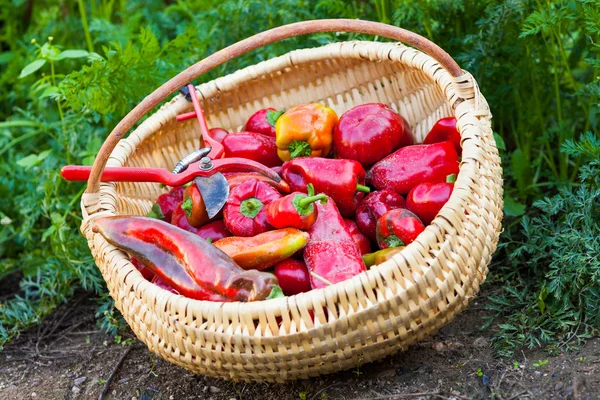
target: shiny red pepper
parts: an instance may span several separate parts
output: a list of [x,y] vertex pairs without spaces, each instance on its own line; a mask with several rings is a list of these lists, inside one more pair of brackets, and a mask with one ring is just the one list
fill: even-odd
[[308,183],[307,187],[308,195],[300,192],[295,192],[280,199],[273,201],[266,206],[267,219],[270,224],[277,229],[290,227],[305,230],[311,227],[317,218],[317,212],[313,203],[317,201],[326,201],[327,197],[325,194],[321,194],[315,195],[313,185]]
[[443,183],[423,183],[416,186],[411,190],[407,196],[406,204],[406,208],[416,214],[422,221],[426,225],[430,224],[449,199],[454,187],[454,183],[456,179],[456,175],[452,174],[447,177],[447,181]]
[[315,192],[326,194],[334,200],[342,216],[350,217],[354,215],[357,205],[370,190],[364,183],[365,179],[365,172],[361,164],[354,160],[328,159],[316,157],[305,157],[294,159],[285,163],[282,168],[282,176],[293,191],[305,192],[308,183],[313,184]]
[[265,206],[271,202],[281,198],[279,192],[264,182],[253,179],[241,184],[237,186],[231,191],[224,209],[224,219],[227,229],[236,236],[254,236],[274,228],[268,223]]
[[400,195],[390,190],[385,189],[370,193],[366,197],[359,205],[356,212],[356,223],[358,227],[369,239],[374,240],[376,239],[376,229],[377,221],[382,215],[391,210],[399,208],[404,208],[405,204],[404,198]]
[[151,210],[147,215],[148,217],[160,219],[167,222],[171,223],[172,214],[182,201],[185,188],[184,186],[172,188],[168,193],[161,194],[157,199]]
[[186,189],[183,196],[183,201],[181,206],[190,225],[194,227],[200,227],[209,221],[209,219],[205,204],[201,194],[196,184],[193,181]]
[[228,131],[222,128],[213,128],[209,130],[209,136],[216,141],[220,143],[222,143],[223,139],[228,135]]
[[437,121],[428,134],[423,142],[425,144],[431,144],[446,141],[451,141],[456,149],[458,155],[461,156],[462,152],[460,134],[456,127],[457,121],[455,117],[446,117]]
[[[228,182],[229,184],[230,191],[234,189],[237,186],[249,180],[254,179],[259,180],[268,184],[276,189],[282,193],[289,193],[290,189],[286,182],[283,180],[276,182],[270,178],[260,173],[256,172],[224,172],[223,174]],[[280,169],[282,167],[274,167],[270,169],[278,168]],[[276,171],[279,175],[280,171],[278,172]]]
[[310,239],[304,250],[304,260],[311,276],[311,288],[322,288],[350,278],[366,270],[360,251],[345,225],[344,221],[332,199],[328,199],[325,204],[316,203],[318,215],[317,220],[309,230]]
[[134,256],[169,285],[186,297],[203,300],[222,301],[248,301],[268,299],[274,289],[278,290],[276,277],[271,274],[255,271],[244,271],[226,254],[197,236],[162,221],[153,218],[116,216],[97,219],[93,227],[94,232],[100,233],[108,242]]
[[386,213],[380,217],[377,223],[377,243],[381,249],[404,246],[412,243],[425,228],[421,220],[413,213],[405,209],[396,209]]
[[401,194],[406,194],[414,187],[421,183],[435,183],[444,182],[447,176],[451,174],[458,174],[459,170],[458,155],[451,141],[447,141],[439,143],[426,145],[414,145],[401,148],[374,165],[369,172],[367,179],[371,185],[380,190],[389,189]]
[[349,110],[341,116],[333,136],[336,158],[356,160],[364,166],[371,165],[389,155],[408,140],[404,136],[412,137],[410,127],[405,119],[384,103],[369,103],[356,106]]
[[275,127],[277,120],[286,110],[282,110],[278,111],[273,108],[268,108],[259,110],[252,115],[248,120],[245,125],[243,129],[245,131],[260,133],[268,136],[275,137],[276,133]]
[[355,243],[357,244],[362,255],[366,254],[371,252],[371,244],[369,238],[362,233],[359,229],[357,225],[354,221],[348,219],[344,219],[344,222]]
[[290,258],[275,265],[274,273],[284,294],[288,296],[294,295],[300,293],[306,292],[311,290],[310,276],[307,268],[304,262],[302,261]]
[[224,148],[224,157],[239,157],[248,159],[259,162],[268,167],[278,166],[283,163],[277,154],[277,150],[275,138],[254,132],[244,132],[238,132],[230,133],[223,139],[222,144]]

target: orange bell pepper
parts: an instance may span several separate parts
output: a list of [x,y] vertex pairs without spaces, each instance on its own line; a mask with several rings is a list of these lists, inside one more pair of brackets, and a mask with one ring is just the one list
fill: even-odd
[[281,261],[290,257],[297,251],[305,247],[309,239],[309,234],[294,228],[281,229],[265,232],[252,237],[229,237],[216,241],[214,245],[229,256],[245,270],[254,269],[259,270],[263,270],[276,264]]
[[308,156],[313,157],[325,157],[331,152],[333,137],[333,132],[338,122],[338,117],[334,110],[318,103],[311,103],[290,108],[276,121],[276,140],[277,152],[280,159],[284,161],[288,161],[295,158]]

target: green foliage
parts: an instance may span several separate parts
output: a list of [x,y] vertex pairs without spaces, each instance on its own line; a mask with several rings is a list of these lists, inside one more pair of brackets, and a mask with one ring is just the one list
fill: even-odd
[[[451,54],[476,77],[493,111],[495,135],[505,168],[505,229],[490,280],[502,285],[492,302],[498,334],[493,342],[499,353],[508,354],[519,346],[552,345],[555,350],[565,348],[599,328],[597,255],[598,251],[598,140],[592,133],[574,141],[582,132],[598,131],[600,1],[468,0],[431,0],[418,2],[403,0],[283,0],[95,1],[60,2],[53,0],[31,2],[12,0],[12,6],[0,8],[0,102],[0,258],[0,346],[26,329],[39,323],[77,290],[86,290],[98,297],[100,325],[115,333],[124,322],[115,311],[85,242],[77,229],[81,221],[78,205],[84,184],[62,182],[57,172],[65,164],[91,164],[102,141],[124,114],[163,82],[205,56],[256,33],[284,24],[316,18],[360,18],[396,24],[427,36]],[[198,79],[203,82],[297,48],[313,47],[333,41],[366,38],[357,34],[316,34],[281,41],[226,63]]]

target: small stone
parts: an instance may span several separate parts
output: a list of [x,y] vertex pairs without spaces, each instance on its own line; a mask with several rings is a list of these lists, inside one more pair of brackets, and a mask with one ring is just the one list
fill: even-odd
[[209,389],[210,392],[214,394],[221,392],[221,388],[220,390],[219,388],[214,386],[210,386]]
[[535,371],[534,374],[538,376],[542,375],[541,374],[541,372],[539,371]]
[[231,398],[228,400],[238,400],[235,398]]
[[73,386],[72,389],[72,393],[77,394],[82,390],[77,386]]
[[31,395],[31,397],[37,397],[37,393],[36,392],[32,392]]
[[434,350],[440,352],[444,350],[446,346],[441,342],[437,342],[433,344],[432,347]]
[[169,398],[169,400],[174,400],[174,396],[172,395],[170,395]]
[[557,391],[561,390],[563,387],[564,386],[562,382],[558,382],[555,386],[554,389]]
[[479,337],[473,342],[473,346],[477,348],[484,348],[488,347],[488,341],[486,338],[482,337]]
[[86,381],[87,377],[83,376],[83,377],[78,378],[73,381],[73,382],[75,386],[79,386],[80,385]]

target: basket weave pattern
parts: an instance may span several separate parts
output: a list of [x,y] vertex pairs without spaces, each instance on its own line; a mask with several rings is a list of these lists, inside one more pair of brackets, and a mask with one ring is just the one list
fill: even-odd
[[[140,340],[147,344],[150,350],[172,362],[195,372],[227,379],[277,381],[310,377],[355,367],[360,363],[376,360],[401,350],[440,329],[468,304],[485,278],[488,264],[497,244],[502,214],[502,176],[499,157],[491,129],[491,113],[470,73],[454,79],[432,58],[419,51],[400,44],[368,42],[341,42],[314,49],[297,50],[280,57],[263,62],[199,86],[198,92],[210,126],[236,131],[255,110],[269,106],[287,107],[308,102],[320,102],[334,109],[339,115],[356,105],[369,102],[386,102],[407,119],[413,129],[416,142],[420,142],[439,118],[455,114],[462,137],[463,153],[460,171],[453,194],[438,216],[416,240],[391,260],[347,281],[299,295],[254,303],[217,303],[193,300],[171,294],[146,281],[131,263],[127,254],[117,249],[91,230],[93,220],[107,215],[124,214],[142,215],[148,212],[155,198],[165,190],[152,183],[102,183],[99,193],[85,194],[82,199],[83,220],[82,229],[117,307]],[[198,148],[199,136],[195,120],[179,123],[174,119],[177,114],[192,110],[192,105],[179,95],[142,123],[128,138],[121,140],[109,159],[108,166],[173,167],[179,159]]]

